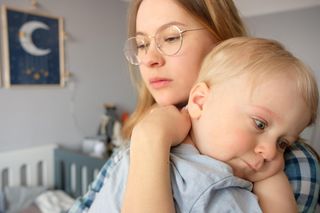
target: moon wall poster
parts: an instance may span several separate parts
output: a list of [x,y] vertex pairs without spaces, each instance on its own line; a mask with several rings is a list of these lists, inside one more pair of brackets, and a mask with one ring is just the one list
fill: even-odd
[[63,29],[63,19],[60,17],[54,17],[13,8],[5,6],[2,6],[2,37],[3,41],[2,45],[3,51],[3,58],[4,70],[3,81],[6,88],[13,86],[42,86],[64,86],[64,52]]

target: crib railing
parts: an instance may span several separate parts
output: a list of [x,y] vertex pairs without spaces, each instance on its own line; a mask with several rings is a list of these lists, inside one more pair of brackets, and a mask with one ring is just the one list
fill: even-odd
[[61,189],[74,198],[84,194],[88,189],[88,187],[98,173],[105,161],[104,159],[100,159],[77,152],[64,149],[57,146],[57,145],[52,144],[33,148],[4,152],[0,152],[0,190],[3,190],[6,186],[10,187],[15,186],[44,186],[49,189]]
[[55,167],[55,187],[63,190],[73,197],[77,197],[84,194],[88,189],[89,184],[91,183],[98,173],[100,169],[104,164],[105,160],[93,157],[80,153],[64,149],[57,148],[54,153]]
[[42,186],[53,187],[54,185],[53,165],[54,161],[54,151],[57,147],[57,145],[51,144],[49,145],[41,146],[33,148],[24,149],[4,152],[0,152],[0,189],[3,190],[7,186]]

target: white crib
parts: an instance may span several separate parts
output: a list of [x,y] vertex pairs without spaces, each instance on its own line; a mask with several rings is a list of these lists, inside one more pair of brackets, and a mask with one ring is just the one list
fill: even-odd
[[44,186],[50,189],[61,189],[71,196],[76,197],[85,193],[88,186],[92,181],[106,160],[88,156],[84,154],[64,149],[55,144],[50,144],[31,148],[4,152],[0,152],[0,190],[3,190],[6,186],[10,187],[15,186]]

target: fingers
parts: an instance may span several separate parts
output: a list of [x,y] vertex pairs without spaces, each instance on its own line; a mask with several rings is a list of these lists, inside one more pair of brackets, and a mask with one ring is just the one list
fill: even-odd
[[168,144],[172,146],[176,145],[182,142],[184,138],[188,135],[191,126],[191,122],[188,111],[185,107],[180,110],[174,106],[154,106],[134,127],[133,132],[134,140],[158,141],[154,137],[156,136],[161,139],[161,143]]
[[184,119],[188,119],[186,120],[191,124],[189,113],[188,109],[188,105],[186,105],[186,106],[182,108],[180,112],[181,112],[181,114],[186,118]]

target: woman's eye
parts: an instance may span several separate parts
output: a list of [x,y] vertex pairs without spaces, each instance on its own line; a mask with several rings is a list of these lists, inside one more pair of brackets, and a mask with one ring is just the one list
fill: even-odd
[[287,147],[288,149],[289,146],[289,142],[287,140],[283,139],[279,139],[277,143],[277,145],[280,150],[285,151]]
[[136,46],[137,50],[144,50],[148,48],[149,47],[149,43],[150,43],[146,38],[142,36],[138,36],[137,38],[136,36]]
[[178,35],[172,35],[165,37],[163,40],[167,43],[172,43],[180,40],[180,36]]
[[254,119],[255,124],[256,128],[258,128],[260,130],[264,130],[266,127],[266,123],[260,120],[256,119]]
[[142,50],[148,47],[147,46],[144,42],[143,44],[137,44],[137,49]]

